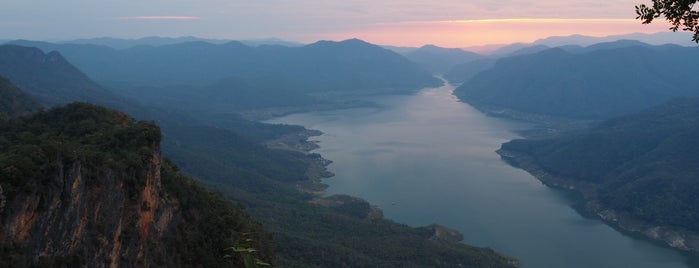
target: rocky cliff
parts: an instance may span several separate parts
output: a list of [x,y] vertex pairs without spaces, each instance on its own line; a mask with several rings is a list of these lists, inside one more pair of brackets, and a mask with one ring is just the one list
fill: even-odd
[[[75,104],[41,113],[31,117],[13,120],[1,126],[0,137],[0,174],[2,190],[0,194],[0,266],[41,266],[135,267],[219,266],[241,264],[242,256],[225,259],[223,249],[239,242],[245,232],[261,233],[261,227],[249,219],[242,211],[223,200],[220,196],[204,190],[190,179],[178,174],[176,168],[167,161],[160,161],[160,130],[153,124],[135,121],[122,113],[87,104]],[[261,250],[258,257],[272,259],[271,249],[264,244],[268,237],[260,237],[253,247]]]

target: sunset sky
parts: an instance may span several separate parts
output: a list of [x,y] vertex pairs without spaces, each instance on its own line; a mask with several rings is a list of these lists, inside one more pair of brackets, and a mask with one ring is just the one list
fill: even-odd
[[530,42],[540,38],[576,34],[600,36],[638,32],[651,33],[668,30],[667,22],[659,21],[651,25],[643,25],[635,19],[634,6],[651,0],[541,0],[535,1],[513,0],[411,0],[345,0],[341,1],[319,0],[115,0],[31,0],[4,0],[0,12],[0,39],[66,40],[79,38],[102,37],[136,38],[148,36],[163,36],[168,37],[191,36],[226,39],[280,38],[308,43],[320,40],[337,40],[356,38],[383,45],[413,46],[432,44],[448,47],[461,47],[519,42]]

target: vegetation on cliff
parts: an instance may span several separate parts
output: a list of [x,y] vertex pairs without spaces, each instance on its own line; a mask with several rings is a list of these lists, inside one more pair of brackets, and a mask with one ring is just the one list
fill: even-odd
[[220,195],[204,189],[191,179],[179,174],[178,169],[167,160],[161,161],[159,152],[161,136],[159,128],[152,123],[134,120],[122,113],[89,104],[78,103],[56,108],[30,116],[10,119],[0,125],[0,182],[2,186],[5,204],[0,210],[1,267],[81,265],[94,266],[115,265],[169,267],[200,265],[215,267],[242,263],[240,257],[225,259],[223,249],[243,238],[242,233],[252,232],[258,234],[256,246],[262,259],[273,260],[270,238],[262,231],[261,226],[250,219],[242,209],[227,202]]
[[[163,245],[176,245],[181,255],[143,255],[174,262],[182,260],[195,261],[210,260],[213,267],[220,266],[212,262],[225,261],[215,258],[222,249],[236,244],[237,234],[254,232],[260,259],[281,266],[325,267],[362,266],[413,267],[417,266],[512,267],[513,261],[488,249],[472,247],[462,244],[431,240],[435,231],[429,228],[413,228],[382,219],[377,211],[364,201],[351,198],[337,198],[330,201],[342,203],[331,207],[312,203],[317,196],[312,192],[319,189],[318,177],[327,175],[322,166],[328,162],[316,154],[306,154],[308,131],[299,126],[269,125],[248,121],[234,115],[197,112],[168,108],[146,107],[116,98],[112,100],[94,99],[96,103],[125,111],[142,119],[155,120],[163,131],[162,151],[176,163],[184,174],[194,175],[204,184],[219,191],[226,200],[244,206],[254,219],[263,223],[274,235],[274,243],[256,225],[240,214],[241,224],[231,225],[229,231],[223,229],[223,219],[234,218],[240,211],[223,204],[217,195],[203,190],[191,190],[191,181],[171,185],[185,187],[178,190],[168,190],[168,183],[176,180],[167,179],[168,161],[162,161],[161,168],[156,169],[147,163],[151,175],[160,170],[164,192],[180,193],[176,199],[172,193],[169,199],[150,198],[159,201],[156,209],[139,201],[144,192],[135,196],[136,202],[123,205],[130,211],[151,211],[152,219],[168,219],[170,208],[192,204],[192,208],[181,213],[186,220],[178,221],[174,216],[170,222],[174,229],[183,228],[179,236],[165,236],[172,229],[160,228],[149,235],[162,234],[161,244],[155,244],[147,248],[163,249]],[[24,75],[40,76],[45,72],[52,76],[57,73],[42,67],[48,56],[24,47],[31,57],[25,58],[23,72],[8,71],[8,76],[29,86],[34,81],[32,95],[42,97],[41,92],[48,92],[44,100],[61,98],[81,100],[84,96],[62,95],[61,90],[42,90],[42,88],[68,88],[72,85],[94,83],[74,68],[61,68],[65,70],[74,70],[55,80],[21,80]],[[109,160],[111,156],[130,155],[128,160],[116,170],[104,169],[108,175],[127,174],[141,164],[138,159],[142,146],[135,142],[132,148],[123,145],[117,135],[125,131],[124,142],[131,142],[125,138],[140,132],[134,129],[122,131],[113,126],[101,136],[95,134],[77,138],[85,140],[87,149],[81,147],[83,141],[74,142],[75,148],[97,154],[102,144],[119,146],[108,147],[111,151],[99,157]],[[102,189],[118,189],[116,182],[131,181],[129,185],[142,185],[140,177],[134,175],[128,178],[97,180],[103,187],[81,196],[115,196],[97,190]],[[282,137],[301,146],[295,150],[278,150],[268,148],[265,144]],[[89,127],[109,119],[99,117],[76,125],[77,130],[84,124]],[[127,124],[144,127],[135,129],[148,130],[153,124],[126,120]],[[337,43],[321,43],[319,48],[328,54]],[[56,211],[55,215],[76,215],[66,217],[80,219],[75,211]],[[106,235],[112,238],[99,241],[112,241],[117,229],[111,224]],[[124,198],[114,200],[104,207],[122,207],[112,205],[132,197],[123,193]],[[91,165],[108,168],[109,162],[99,160]],[[63,185],[71,186],[77,176],[68,176]],[[51,193],[73,193],[56,186]],[[112,218],[104,222],[119,222],[116,215],[122,214],[112,212]],[[138,238],[138,232],[126,232],[126,237]],[[342,44],[348,46],[362,45],[358,40]],[[99,173],[101,169],[83,169],[87,173]],[[63,252],[46,256],[73,256]],[[125,263],[134,260],[128,253],[124,258]],[[144,189],[155,184],[146,179]],[[56,238],[55,241],[70,241],[74,238]],[[20,57],[23,53],[7,53],[13,57]],[[93,251],[79,256],[97,256]],[[191,243],[179,243],[192,239],[201,239]],[[36,120],[30,117],[12,120]],[[100,202],[93,202],[93,211]],[[48,161],[58,161],[48,155]],[[54,59],[61,55],[50,53]],[[211,236],[211,231],[218,231],[217,235]],[[88,94],[99,94],[100,89]],[[26,256],[39,256],[30,252]],[[29,136],[41,136],[35,132]],[[185,225],[173,225],[180,221]],[[135,164],[131,170],[128,163]],[[276,254],[271,256],[272,247]]]

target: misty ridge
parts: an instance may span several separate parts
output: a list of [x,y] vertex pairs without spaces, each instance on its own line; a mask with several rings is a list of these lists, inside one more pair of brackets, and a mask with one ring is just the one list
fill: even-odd
[[[301,44],[277,39],[240,41],[192,38],[84,39],[67,42],[16,40],[0,45],[0,103],[2,186],[0,193],[2,265],[88,266],[145,264],[154,266],[231,265],[240,267],[254,259],[259,266],[300,267],[382,266],[393,267],[515,267],[521,264],[516,257],[485,247],[469,245],[468,237],[437,223],[415,228],[384,218],[380,209],[363,199],[345,195],[324,196],[322,179],[333,176],[327,168],[331,161],[312,151],[319,146],[307,139],[321,133],[299,126],[263,123],[249,118],[264,119],[289,113],[378,106],[364,99],[368,96],[409,95],[449,83],[455,85],[454,96],[489,115],[530,122],[535,130],[523,131],[524,138],[504,143],[498,153],[511,164],[529,172],[549,186],[580,193],[583,210],[617,228],[692,254],[699,250],[699,196],[699,171],[696,167],[699,83],[693,67],[699,58],[697,47],[651,44],[634,40],[574,36],[539,40],[531,44],[513,44],[487,54],[430,45],[419,47],[383,47],[357,39]],[[81,201],[83,196],[96,196],[104,191],[103,184],[119,191],[93,203],[115,202],[121,205],[96,216],[84,216],[96,209]],[[224,259],[223,249],[234,245],[256,249]],[[60,214],[73,215],[61,224]],[[74,245],[68,248],[52,246],[65,243]],[[46,229],[55,235],[41,238]],[[39,219],[28,223],[21,222],[28,217]]]

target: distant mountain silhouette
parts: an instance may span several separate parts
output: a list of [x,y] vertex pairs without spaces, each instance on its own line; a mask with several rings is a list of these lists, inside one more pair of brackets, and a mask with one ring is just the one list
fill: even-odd
[[454,84],[460,84],[469,80],[477,74],[492,67],[499,58],[531,54],[537,53],[550,48],[549,47],[540,45],[532,46],[526,46],[520,43],[519,43],[501,48],[487,57],[483,57],[475,60],[461,63],[453,66],[444,73],[444,78]]
[[479,73],[467,82],[455,90],[455,94],[465,101],[482,108],[511,110],[526,113],[584,119],[601,119],[637,111],[660,103],[673,97],[699,95],[699,90],[696,86],[699,80],[694,71],[693,65],[699,61],[699,49],[671,45],[654,47],[646,45],[629,46],[627,41],[599,45],[588,52],[572,53],[559,48],[549,49],[535,54],[518,56],[500,59],[492,68]]
[[610,42],[615,42],[619,40],[634,40],[653,45],[675,44],[685,46],[697,46],[691,40],[691,34],[684,32],[660,32],[651,34],[637,33],[618,35],[613,35],[602,37],[595,37],[576,34],[577,35],[561,36],[553,36],[537,40],[531,44],[536,45],[545,45],[550,47],[554,47],[570,45],[587,46],[599,43]]
[[4,76],[18,86],[27,93],[33,96],[44,105],[51,106],[77,101],[82,101],[106,104],[120,101],[115,95],[99,86],[67,61],[57,52],[50,52],[46,54],[38,49],[12,45],[1,45],[0,50],[0,76]]
[[[56,42],[62,44],[85,44],[105,46],[116,49],[126,49],[138,46],[160,46],[188,42],[205,42],[215,44],[221,44],[230,42],[235,40],[225,39],[212,39],[193,37],[192,36],[171,38],[172,37],[163,37],[152,36],[135,39],[111,38],[112,37],[90,38]],[[250,46],[271,45],[279,45],[293,47],[304,45],[297,42],[283,40],[276,38],[269,38],[267,39],[236,40],[240,42]]]
[[[204,42],[189,42],[155,47],[151,46],[141,46],[120,50],[94,45],[56,44],[26,41],[16,41],[12,43],[38,47],[45,51],[57,50],[91,77],[100,82],[111,82],[118,81],[143,86],[184,85],[203,86],[231,77],[237,77],[242,80],[259,82],[259,77],[272,77],[277,74],[283,74],[285,79],[294,79],[299,87],[293,89],[301,92],[310,93],[355,90],[411,90],[423,87],[439,85],[440,81],[434,78],[415,64],[396,53],[356,39],[339,42],[323,41],[301,47],[268,46],[250,47],[235,41],[222,44],[212,44]],[[273,78],[262,81],[268,86],[277,86]]]
[[[547,139],[516,140],[503,144],[500,154],[533,174],[549,185],[575,189],[583,194],[588,202],[587,209],[613,223],[631,231],[644,233],[654,239],[664,240],[672,246],[686,249],[699,250],[697,235],[699,231],[699,180],[699,154],[699,102],[699,97],[675,99],[638,113],[605,121],[590,130],[583,133]],[[695,235],[686,235],[688,230]]]
[[491,68],[497,62],[497,58],[485,58],[476,60],[469,62],[458,64],[449,69],[443,76],[446,79],[453,84],[460,84],[465,82],[469,80],[479,73],[486,70]]
[[407,58],[423,67],[426,70],[434,74],[443,74],[454,66],[458,64],[469,62],[483,58],[482,55],[457,48],[444,48],[432,45],[426,45],[418,49],[405,54],[404,54]]

